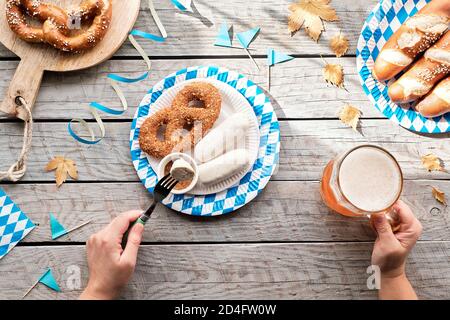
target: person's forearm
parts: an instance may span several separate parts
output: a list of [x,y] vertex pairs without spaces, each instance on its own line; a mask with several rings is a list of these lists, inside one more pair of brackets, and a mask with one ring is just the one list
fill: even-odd
[[414,290],[409,281],[404,273],[395,277],[391,277],[381,276],[381,280],[379,294],[379,298],[382,300],[417,300],[418,298]]

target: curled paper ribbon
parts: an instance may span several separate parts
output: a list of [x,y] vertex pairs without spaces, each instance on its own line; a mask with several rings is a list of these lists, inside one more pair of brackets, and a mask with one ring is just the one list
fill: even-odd
[[167,38],[167,33],[156,11],[152,0],[149,0],[148,2],[150,11],[153,18],[163,38]]
[[[133,28],[129,35],[129,40],[145,61],[147,66],[147,71],[143,74],[135,78],[129,78],[114,74],[108,74],[108,79],[112,87],[121,101],[122,109],[117,110],[105,106],[97,102],[90,102],[88,109],[93,116],[100,130],[100,135],[97,139],[94,132],[85,120],[78,118],[71,120],[68,125],[68,133],[76,140],[84,144],[91,145],[99,143],[106,136],[106,129],[98,111],[115,116],[121,115],[127,111],[128,105],[125,96],[117,83],[125,83],[129,84],[138,82],[147,79],[151,68],[151,62],[144,50],[135,39],[134,36],[138,36],[150,40],[158,42],[164,42],[165,38],[150,34]],[[76,123],[80,125],[89,133],[90,139],[82,137],[75,132],[72,125]]]
[[171,1],[179,10],[184,11],[188,11],[192,12],[191,3],[193,1],[189,0],[171,0]]

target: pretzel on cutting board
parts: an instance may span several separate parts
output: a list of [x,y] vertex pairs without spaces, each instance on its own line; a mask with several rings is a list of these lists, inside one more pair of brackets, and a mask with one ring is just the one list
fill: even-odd
[[[6,5],[6,14],[8,23],[12,31],[16,33],[22,40],[33,43],[47,43],[60,50],[71,52],[80,52],[92,48],[103,39],[110,26],[112,15],[112,5],[111,0],[83,0],[78,9],[72,12],[70,16],[78,16],[82,21],[92,20],[91,26],[79,34],[75,35],[71,35],[69,31],[69,22],[71,19],[66,11],[52,4],[46,3],[39,0],[7,0]],[[26,15],[37,19],[42,23],[42,27],[36,27],[30,26],[27,22]]]

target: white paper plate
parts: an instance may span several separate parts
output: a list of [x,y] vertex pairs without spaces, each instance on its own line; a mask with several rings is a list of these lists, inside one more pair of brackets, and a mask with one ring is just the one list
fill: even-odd
[[[210,83],[216,87],[220,92],[222,96],[222,106],[220,115],[212,129],[218,126],[230,116],[236,113],[240,113],[247,118],[250,124],[245,140],[240,148],[244,148],[249,152],[251,160],[246,168],[225,180],[212,184],[206,185],[199,183],[188,193],[195,195],[203,195],[221,192],[237,184],[246,173],[250,171],[257,158],[260,141],[259,124],[252,107],[245,97],[234,88],[223,82],[213,79],[192,79],[178,84],[164,92],[153,104],[148,116],[150,116],[163,109],[171,106],[173,100],[178,92],[189,83],[194,82],[205,82]],[[149,155],[146,156],[154,172],[158,172],[158,168],[160,160]]]

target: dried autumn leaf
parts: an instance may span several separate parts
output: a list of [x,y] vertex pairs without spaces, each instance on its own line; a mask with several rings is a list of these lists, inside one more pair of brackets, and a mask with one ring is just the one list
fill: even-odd
[[344,55],[348,50],[349,46],[349,41],[347,37],[341,33],[338,33],[330,39],[330,47],[336,55],[338,57],[340,57]]
[[306,32],[311,38],[317,42],[324,28],[322,20],[327,21],[338,21],[339,19],[335,10],[329,4],[331,0],[299,0],[298,3],[294,3],[289,6],[291,13],[288,19],[288,29],[291,34],[299,30],[303,25]]
[[337,87],[342,88],[344,87],[344,78],[343,67],[339,64],[331,64],[327,63],[323,69],[323,76],[325,80],[325,81]]
[[78,178],[78,174],[75,162],[72,160],[61,156],[57,156],[49,162],[46,167],[46,171],[51,171],[56,170],[55,173],[56,183],[58,187],[62,185],[67,179],[67,175],[76,180]]
[[435,199],[441,203],[445,205],[447,205],[446,199],[445,197],[445,193],[438,189],[439,188],[433,187],[432,188],[432,193]]
[[445,170],[442,166],[441,160],[435,155],[431,153],[426,155],[421,158],[423,166],[429,171],[441,171],[445,172]]
[[353,130],[357,131],[358,124],[362,113],[359,109],[349,104],[346,104],[341,110],[339,114],[339,118],[341,122],[353,128]]

